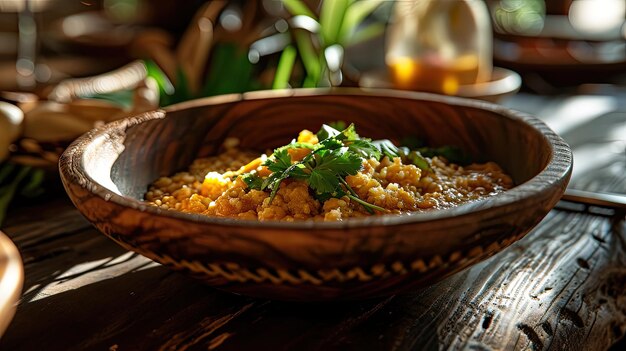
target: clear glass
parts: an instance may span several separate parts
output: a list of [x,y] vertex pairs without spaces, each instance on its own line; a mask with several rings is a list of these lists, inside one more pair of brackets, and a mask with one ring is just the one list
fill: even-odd
[[483,0],[407,0],[395,2],[394,20],[390,25],[387,36],[386,61],[394,86],[401,89],[428,91],[453,95],[458,91],[459,86],[487,81],[491,78],[492,64],[492,37],[489,13]]

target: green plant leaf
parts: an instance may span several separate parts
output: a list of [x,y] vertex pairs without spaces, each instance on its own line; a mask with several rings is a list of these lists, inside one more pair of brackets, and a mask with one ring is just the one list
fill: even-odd
[[31,169],[31,167],[21,167],[16,175],[11,182],[7,184],[0,187],[0,224],[1,226],[6,216],[6,213],[11,202],[14,197],[17,190],[19,186],[23,179],[27,176]]
[[240,93],[261,88],[254,76],[254,65],[248,60],[248,49],[244,50],[239,47],[236,43],[220,43],[213,48],[210,64],[203,88],[201,96],[210,96],[233,93]]
[[302,30],[295,29],[294,35],[299,54],[307,74],[303,86],[306,87],[315,87],[319,81],[319,78],[322,70],[320,64],[319,54],[316,53],[311,40],[311,34]]
[[147,72],[147,76],[153,78],[156,82],[159,88],[160,100],[160,106],[166,106],[162,101],[167,100],[170,95],[174,94],[175,90],[173,85],[167,76],[154,61],[150,60],[144,61]]
[[191,93],[190,88],[188,83],[188,79],[182,67],[178,66],[176,71],[177,77],[177,82],[175,86],[174,94],[171,95],[168,105],[189,100],[194,98],[193,94]]
[[352,1],[348,0],[334,0],[330,1],[324,1],[321,8],[320,19],[321,31],[323,42],[323,46],[327,47],[338,43],[338,38],[342,24],[343,24],[344,16],[348,8]]
[[355,45],[366,41],[374,38],[378,36],[383,34],[385,30],[385,25],[382,23],[373,23],[363,28],[359,29],[349,37],[346,41],[345,45]]
[[12,163],[6,162],[5,161],[0,168],[0,185],[9,177],[16,167],[16,165]]
[[381,4],[386,0],[361,0],[353,3],[346,11],[340,30],[338,40],[339,44],[345,44],[356,29],[366,17],[374,11]]
[[289,87],[289,82],[295,61],[297,52],[294,46],[290,45],[283,50],[277,67],[272,89],[284,89]]
[[32,169],[34,170],[30,173],[30,177],[27,183],[21,188],[20,193],[23,196],[32,198],[41,195],[45,190],[41,187],[45,179],[45,171],[42,169]]
[[310,17],[316,19],[315,15],[302,0],[283,0],[283,3],[287,9],[292,15],[296,16],[301,15]]

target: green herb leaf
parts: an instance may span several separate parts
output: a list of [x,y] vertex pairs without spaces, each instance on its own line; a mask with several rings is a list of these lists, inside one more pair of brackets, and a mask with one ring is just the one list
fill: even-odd
[[241,178],[247,186],[248,188],[256,190],[262,190],[263,188],[263,179],[255,173],[246,173],[241,176]]
[[325,140],[330,138],[335,137],[341,133],[340,131],[326,124],[323,124],[320,130],[316,133],[319,142],[321,142]]
[[329,138],[324,140],[317,145],[319,145],[317,149],[324,149],[333,150],[338,149],[344,146],[344,143],[335,137],[332,138]]
[[[347,195],[365,207],[368,212],[385,211],[385,209],[368,203],[358,198],[357,194],[351,189],[344,178],[349,175],[355,175],[362,167],[364,159],[372,157],[380,158],[380,150],[368,139],[360,139],[353,124],[341,131],[328,125],[323,125],[317,135],[320,142],[316,144],[306,144],[312,151],[299,162],[292,163],[288,150],[301,147],[305,144],[294,142],[274,150],[273,154],[264,163],[273,173],[262,181],[260,186],[261,190],[270,189],[270,204],[274,198],[283,180],[290,178],[308,181],[307,182],[318,200],[325,201],[333,197],[340,197]],[[249,178],[250,187],[254,186],[259,187],[258,181]]]
[[336,190],[339,185],[339,181],[336,173],[329,169],[314,169],[311,173],[308,182],[310,186],[317,194],[332,193]]
[[372,142],[373,145],[379,149],[383,156],[387,156],[390,160],[396,157],[401,157],[401,151],[394,143],[387,139],[383,139],[381,140],[376,140]]
[[330,122],[328,125],[333,128],[339,131],[339,130],[343,130],[347,128],[347,125],[345,121],[339,120],[340,121]]
[[281,149],[276,149],[274,153],[264,162],[264,165],[268,167],[268,169],[275,173],[282,172],[286,170],[292,165],[291,161],[291,157],[288,152],[286,148],[279,148]]
[[323,150],[314,156],[315,163],[314,170],[331,170],[341,176],[352,175],[356,174],[362,167],[362,158],[354,154],[342,149],[337,149],[333,150]]
[[419,151],[410,151],[410,149],[406,147],[398,147],[389,140],[385,139],[383,140],[379,140],[372,142],[380,151],[383,155],[388,157],[392,159],[396,157],[401,157],[402,161],[406,163],[412,164],[423,170],[427,170],[430,171],[431,169],[429,162],[422,155]]
[[304,148],[313,150],[317,148],[316,145],[307,143],[303,143],[297,142],[295,140],[291,142],[291,143],[284,146],[278,148],[273,151],[276,152],[284,150],[285,150],[301,148]]
[[412,164],[423,170],[431,170],[430,164],[428,162],[418,151],[412,151],[405,156],[406,160],[407,160]]
[[283,180],[289,177],[300,179],[307,179],[309,175],[304,170],[304,163],[312,158],[313,153],[309,154],[300,162],[293,164],[291,162],[291,158],[286,149],[277,149],[264,164],[264,165],[274,172],[263,182],[262,189],[266,189],[267,188],[271,190],[270,197],[270,203],[272,202]]
[[277,189],[280,184],[282,175],[282,172],[276,172],[271,174],[262,182],[261,189],[262,190],[268,189],[272,191],[276,188]]
[[378,160],[381,158],[381,153],[379,149],[371,142],[362,138],[361,140],[357,140],[349,141],[347,144],[349,150],[367,159],[370,158],[374,158]]
[[341,132],[339,137],[343,140],[356,140],[360,139],[359,135],[356,132],[356,130],[354,124],[351,124]]
[[427,157],[442,156],[446,158],[449,162],[461,165],[463,166],[471,163],[471,158],[459,148],[454,146],[441,146],[443,147],[431,148],[424,147],[417,150],[422,154]]

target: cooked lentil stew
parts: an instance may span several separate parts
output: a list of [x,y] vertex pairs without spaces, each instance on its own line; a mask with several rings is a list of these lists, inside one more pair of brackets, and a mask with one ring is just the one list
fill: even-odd
[[227,139],[223,146],[224,152],[219,155],[195,160],[187,171],[160,178],[151,184],[144,198],[149,204],[162,208],[212,216],[259,220],[280,220],[284,221],[309,220],[338,221],[353,217],[443,209],[486,198],[507,190],[514,186],[511,178],[494,162],[474,163],[463,166],[451,162],[444,156],[397,146],[389,140],[372,141],[358,136],[353,124],[344,129],[323,125],[317,135],[305,129],[289,144],[260,156],[255,152],[239,150],[237,139]]

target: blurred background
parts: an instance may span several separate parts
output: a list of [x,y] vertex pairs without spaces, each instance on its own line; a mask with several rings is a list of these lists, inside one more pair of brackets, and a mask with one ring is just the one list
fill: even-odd
[[[444,6],[419,12],[411,9],[434,1],[402,0],[404,10],[394,12],[394,1],[363,0],[359,1],[330,1],[323,14],[323,1],[315,0],[290,1],[270,0],[246,1],[104,0],[0,0],[0,90],[34,91],[45,96],[46,88],[67,78],[95,75],[117,68],[135,59],[154,59],[168,75],[181,64],[167,60],[180,58],[185,33],[197,29],[205,35],[188,35],[206,54],[205,66],[192,72],[206,78],[219,74],[210,71],[224,53],[224,46],[233,46],[249,60],[252,82],[246,88],[271,88],[273,77],[268,70],[275,70],[281,55],[292,46],[296,48],[293,77],[287,82],[292,86],[310,84],[299,71],[306,70],[312,55],[318,53],[320,45],[326,48],[338,44],[345,52],[345,58],[338,57],[344,71],[342,81],[324,82],[333,85],[357,85],[362,71],[382,68],[385,62],[385,49],[390,49],[389,29],[405,15],[428,18],[449,16],[452,12]],[[622,0],[455,0],[451,2],[484,3],[489,10],[490,30],[493,34],[493,58],[497,66],[513,69],[522,75],[525,88],[543,93],[551,88],[594,82],[623,82],[626,58],[626,3]],[[309,38],[313,53],[308,53],[303,38],[304,34],[318,38]],[[439,33],[436,23],[427,28],[418,28],[422,32]],[[225,79],[230,72],[239,66],[220,69]],[[177,56],[167,58],[164,50]],[[212,9],[207,9],[207,3],[213,3]]]
[[[265,89],[332,87],[386,88],[424,91],[493,101],[538,115],[569,140],[589,142],[589,134],[610,142],[619,141],[603,131],[624,125],[624,88],[626,81],[626,0],[613,0],[261,0],[204,1],[200,0],[0,0],[0,219],[13,198],[41,196],[44,178],[56,172],[58,157],[73,139],[97,125],[141,112],[200,97]],[[589,129],[591,122],[601,122],[597,129]],[[623,146],[610,146],[623,154]]]

